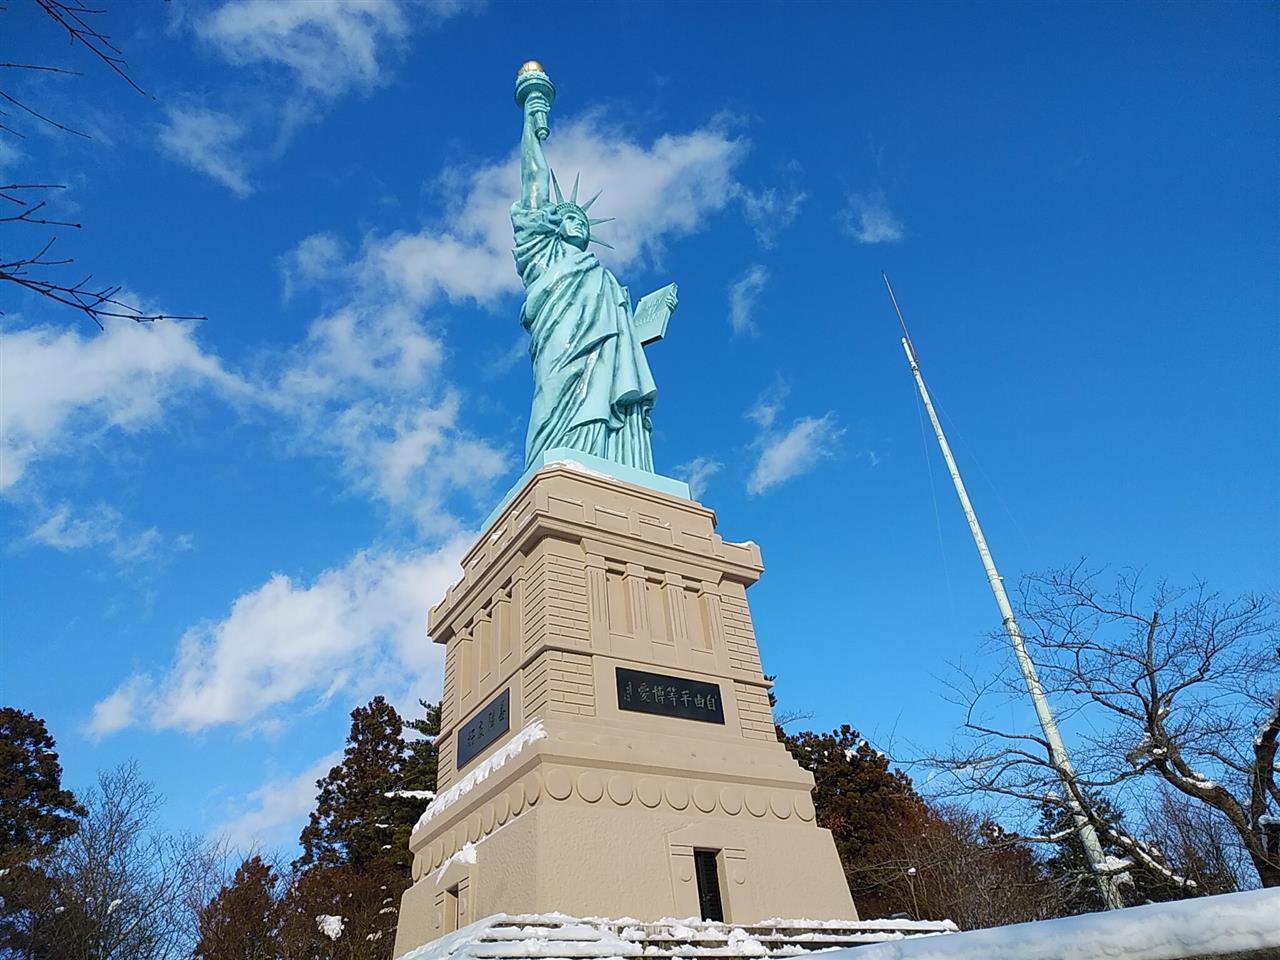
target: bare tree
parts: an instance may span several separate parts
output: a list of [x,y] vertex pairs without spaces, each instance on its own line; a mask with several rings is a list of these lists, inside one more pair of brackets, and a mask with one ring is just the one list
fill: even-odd
[[[1277,737],[1280,732],[1280,665],[1273,600],[1252,595],[1226,600],[1200,586],[1180,591],[1161,583],[1145,595],[1139,576],[1121,573],[1110,587],[1099,587],[1100,574],[1080,566],[1025,579],[1019,601],[1026,642],[1046,690],[1066,724],[1077,731],[1072,751],[1077,770],[1073,796],[1102,838],[1122,855],[1112,857],[1105,870],[1119,874],[1135,866],[1189,892],[1199,892],[1197,881],[1174,870],[1167,852],[1126,832],[1098,808],[1102,798],[1119,807],[1152,804],[1159,784],[1225,824],[1264,886],[1280,886],[1280,849],[1276,832],[1280,795],[1276,782]],[[1042,736],[998,727],[988,720],[994,704],[1023,695],[1015,679],[1005,675],[979,683],[960,673],[954,686],[968,711],[964,737],[949,754],[926,761],[951,775],[957,792],[980,791],[1066,812],[1070,806]]]
[[1194,881],[1198,890],[1207,894],[1222,894],[1244,889],[1251,884],[1253,868],[1245,851],[1237,840],[1227,819],[1211,807],[1190,798],[1161,783],[1151,800],[1141,812],[1143,837],[1164,853],[1175,872]]
[[932,804],[919,816],[908,818],[849,869],[851,888],[876,891],[876,905],[908,913],[915,919],[951,918],[964,930],[1052,918],[1061,914],[1060,897],[1029,845],[982,814],[956,805]]
[[[66,185],[46,182],[0,183],[0,226],[7,228],[0,238],[0,283],[9,283],[82,313],[102,328],[106,319],[127,319],[140,322],[167,319],[198,319],[202,317],[149,313],[121,299],[121,285],[96,282],[92,275],[69,280],[57,269],[71,266],[75,259],[54,252],[58,228],[81,230],[80,223],[60,218],[49,211],[49,199]],[[32,0],[57,29],[65,33],[72,48],[104,65],[139,94],[147,95],[132,78],[122,52],[99,26],[105,8],[88,6],[81,0]],[[65,135],[91,139],[88,134],[65,124],[33,106],[28,98],[16,92],[11,81],[24,75],[45,74],[80,77],[80,71],[59,65],[0,61],[0,136],[25,140],[21,121],[48,126]]]
[[101,774],[95,787],[84,800],[88,811],[75,835],[62,843],[50,859],[47,870],[51,883],[47,902],[39,913],[39,940],[50,954],[72,960],[167,960],[190,956],[196,937],[196,911],[208,901],[225,876],[222,850],[194,836],[169,834],[157,829],[156,818],[162,799],[132,763]]

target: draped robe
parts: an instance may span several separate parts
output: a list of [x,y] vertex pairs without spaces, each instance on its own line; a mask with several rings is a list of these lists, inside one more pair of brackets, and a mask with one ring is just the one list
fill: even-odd
[[518,202],[512,206],[516,267],[527,291],[520,321],[530,334],[530,352],[534,377],[534,392],[526,446],[526,467],[546,449],[566,447],[652,472],[650,411],[656,399],[656,386],[635,330],[629,294],[592,253],[577,249],[559,234],[559,217],[551,207],[529,208]]

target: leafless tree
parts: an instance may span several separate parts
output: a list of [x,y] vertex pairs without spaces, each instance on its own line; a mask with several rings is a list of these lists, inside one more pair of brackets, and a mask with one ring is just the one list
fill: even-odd
[[1195,882],[1198,890],[1207,894],[1229,893],[1251,886],[1253,868],[1245,851],[1237,840],[1227,819],[1211,807],[1192,799],[1164,784],[1160,784],[1141,813],[1142,835],[1149,843],[1163,852],[1174,872]]
[[1051,918],[1060,914],[1058,895],[1029,846],[1016,835],[1005,832],[990,818],[957,805],[931,804],[923,816],[903,820],[896,835],[884,838],[865,858],[850,867],[851,887],[877,890],[876,906],[910,914],[915,919],[952,919],[963,929],[974,929]]
[[73,960],[167,960],[190,956],[195,941],[196,913],[217,890],[225,875],[225,858],[222,849],[194,836],[169,834],[157,828],[156,817],[162,801],[151,785],[142,779],[135,764],[127,764],[99,775],[98,783],[84,800],[88,811],[77,833],[59,846],[45,867],[50,883],[46,904],[36,914],[39,941],[55,954]]
[[[0,238],[0,283],[12,284],[81,313],[102,327],[106,319],[127,319],[139,322],[167,319],[203,319],[198,317],[149,313],[121,299],[119,284],[104,284],[89,275],[69,281],[59,269],[74,264],[74,259],[55,252],[58,228],[80,230],[82,225],[50,213],[49,200],[66,185],[46,182],[0,183],[0,226],[7,228]],[[56,29],[65,33],[72,48],[105,66],[139,94],[147,95],[131,77],[123,53],[98,26],[105,9],[86,5],[82,0],[31,0],[48,18]],[[49,126],[64,135],[90,139],[89,135],[57,120],[33,106],[28,98],[16,92],[11,81],[24,75],[43,74],[80,77],[80,71],[59,65],[0,61],[0,137],[24,139],[23,122]]]
[[[1080,565],[1023,581],[1019,620],[1045,689],[1074,741],[1070,746],[1077,775],[1070,787],[1076,801],[1108,845],[1121,852],[1105,868],[1118,874],[1134,866],[1197,893],[1198,882],[1173,870],[1167,850],[1129,834],[1099,808],[1098,798],[1108,799],[1112,809],[1149,806],[1162,786],[1197,809],[1197,820],[1222,820],[1264,886],[1280,886],[1280,791],[1276,783],[1277,737],[1280,732],[1280,653],[1276,646],[1275,604],[1271,598],[1248,595],[1226,600],[1200,585],[1181,591],[1162,583],[1147,592],[1136,574],[1120,574],[1109,587],[1100,587],[1101,575]],[[959,672],[953,686],[967,710],[965,734],[948,753],[926,762],[949,775],[955,792],[981,792],[1067,812],[1070,806],[1059,774],[1049,762],[1047,745],[1039,734],[999,727],[989,719],[997,706],[1026,694],[1011,672],[980,683]]]

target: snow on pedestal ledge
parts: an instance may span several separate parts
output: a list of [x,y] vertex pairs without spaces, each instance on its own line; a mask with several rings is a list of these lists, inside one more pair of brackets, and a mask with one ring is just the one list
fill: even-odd
[[535,719],[506,743],[450,788],[438,795],[426,809],[415,825],[413,833],[417,832],[463,797],[507,762],[520,754],[526,746],[548,736],[540,719]]

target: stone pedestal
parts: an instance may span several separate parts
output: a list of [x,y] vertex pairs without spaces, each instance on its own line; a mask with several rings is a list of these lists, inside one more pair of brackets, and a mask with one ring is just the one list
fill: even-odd
[[812,780],[777,742],[745,592],[763,571],[758,546],[725,542],[714,532],[714,512],[693,501],[603,476],[571,463],[551,463],[535,473],[502,508],[464,561],[464,574],[430,615],[431,637],[446,646],[438,796],[411,837],[414,883],[402,897],[395,956],[487,915],[554,913],[646,919],[699,916],[710,884],[716,885],[724,920],[738,925],[781,916],[857,919],[832,840],[814,821]]

